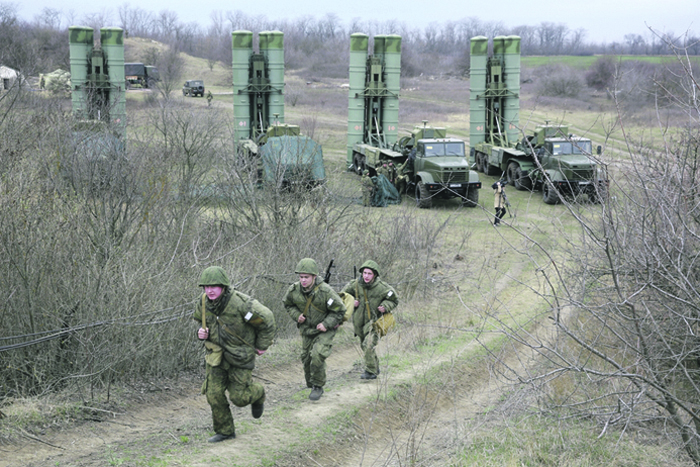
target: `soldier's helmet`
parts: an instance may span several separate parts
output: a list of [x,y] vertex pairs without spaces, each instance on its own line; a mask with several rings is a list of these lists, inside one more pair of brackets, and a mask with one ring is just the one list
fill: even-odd
[[216,266],[212,266],[207,268],[202,272],[201,277],[199,282],[199,286],[219,286],[230,287],[230,281],[222,267]]
[[371,260],[366,260],[362,265],[359,270],[361,274],[365,268],[369,268],[370,269],[374,272],[375,276],[379,276],[380,274],[379,266],[378,265],[375,261]]
[[310,258],[305,258],[300,260],[296,268],[295,273],[298,274],[310,274],[315,276],[319,275],[319,269],[316,262]]

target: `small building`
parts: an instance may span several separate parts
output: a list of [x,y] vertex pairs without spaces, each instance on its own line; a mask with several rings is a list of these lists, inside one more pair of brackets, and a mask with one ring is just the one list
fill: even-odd
[[5,90],[9,89],[14,85],[16,80],[20,79],[21,76],[20,73],[15,70],[5,66],[0,66],[0,90]]

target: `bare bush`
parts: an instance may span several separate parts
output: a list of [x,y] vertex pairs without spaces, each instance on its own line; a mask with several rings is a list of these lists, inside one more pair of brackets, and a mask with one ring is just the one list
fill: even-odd
[[537,87],[537,91],[539,95],[548,96],[574,98],[578,97],[584,86],[583,81],[578,71],[566,66],[551,66],[543,68]]

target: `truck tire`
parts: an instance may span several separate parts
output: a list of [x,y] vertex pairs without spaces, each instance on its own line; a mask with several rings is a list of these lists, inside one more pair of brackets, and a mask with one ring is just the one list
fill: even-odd
[[558,194],[554,188],[549,182],[545,181],[543,185],[543,199],[544,203],[552,205],[558,204],[561,200]]
[[423,182],[418,182],[416,185],[415,195],[416,205],[418,207],[427,209],[431,207],[432,201],[430,197],[430,194],[428,190],[425,186]]
[[523,175],[522,171],[519,166],[515,173],[514,185],[516,189],[522,191],[527,190],[532,191],[532,180],[527,175]]
[[477,206],[479,199],[479,189],[475,186],[469,186],[467,189],[467,195],[465,199],[463,199],[462,204],[465,207],[470,207],[472,208]]
[[477,152],[475,155],[476,167],[477,172],[484,172],[484,170],[482,154]]
[[501,175],[500,174],[500,169],[496,166],[491,165],[486,159],[484,156],[484,163],[483,161],[484,169],[484,173],[489,176]]
[[510,162],[508,165],[506,172],[506,176],[508,184],[512,186],[515,186],[516,173],[519,169],[519,165],[515,162]]

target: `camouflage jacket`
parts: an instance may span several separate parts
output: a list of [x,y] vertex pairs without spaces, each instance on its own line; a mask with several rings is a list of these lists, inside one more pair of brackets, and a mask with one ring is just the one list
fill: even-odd
[[[256,300],[238,291],[230,290],[213,302],[207,298],[204,299],[206,310],[206,324],[209,329],[209,335],[208,340],[224,348],[224,357],[228,363],[235,367],[247,369],[253,369],[255,365],[256,349],[265,350],[273,343],[276,327],[273,313],[266,307]],[[202,321],[202,300],[203,294],[199,299],[196,305],[193,319],[201,325]]]
[[362,189],[369,192],[373,191],[374,185],[374,183],[370,176],[364,175],[363,175],[361,179],[361,181]]
[[353,314],[353,323],[355,330],[355,334],[359,335],[359,332],[367,322],[376,320],[381,314],[378,310],[379,305],[384,306],[387,312],[393,311],[399,302],[398,297],[393,287],[376,278],[369,286],[363,286],[361,277],[360,279],[354,279],[345,286],[342,291],[351,295],[360,302]]
[[[311,292],[305,293],[298,282],[290,286],[283,301],[286,310],[304,336],[311,336],[322,332],[315,328],[321,322],[327,330],[333,330],[338,325],[342,323],[346,309],[341,299],[335,291],[317,276]],[[299,316],[305,312],[306,318],[303,324],[298,322]],[[311,299],[307,309],[309,298]]]

